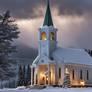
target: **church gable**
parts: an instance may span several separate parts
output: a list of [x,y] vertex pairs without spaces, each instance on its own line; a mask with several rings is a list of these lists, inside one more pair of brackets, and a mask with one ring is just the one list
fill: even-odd
[[42,58],[41,57],[38,63],[39,64],[48,64],[48,62],[49,60],[45,57]]

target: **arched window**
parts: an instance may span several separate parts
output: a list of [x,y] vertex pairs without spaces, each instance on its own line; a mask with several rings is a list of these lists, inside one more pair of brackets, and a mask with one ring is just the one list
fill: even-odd
[[46,33],[44,32],[42,32],[42,40],[46,40]]
[[72,78],[74,81],[74,69],[72,72]]
[[54,33],[52,31],[50,34],[50,40],[54,40],[55,38],[54,37]]
[[89,71],[87,69],[87,80],[89,80]]
[[59,68],[59,78],[61,78],[61,68]]
[[80,72],[80,78],[82,81],[83,78],[82,73],[82,69]]

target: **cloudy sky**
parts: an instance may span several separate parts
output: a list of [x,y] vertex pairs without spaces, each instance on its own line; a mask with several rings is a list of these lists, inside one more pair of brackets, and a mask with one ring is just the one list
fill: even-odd
[[[58,45],[64,47],[84,48],[88,48],[92,49],[92,0],[50,0],[50,1],[52,16],[54,24],[55,27],[58,28]],[[30,47],[34,47],[37,48],[39,36],[38,29],[40,27],[42,27],[44,19],[46,8],[46,0],[0,0],[0,13],[5,12],[3,11],[9,10],[11,11],[11,15],[15,18],[18,25],[19,29],[21,32],[20,37],[17,42],[17,43],[21,43]]]

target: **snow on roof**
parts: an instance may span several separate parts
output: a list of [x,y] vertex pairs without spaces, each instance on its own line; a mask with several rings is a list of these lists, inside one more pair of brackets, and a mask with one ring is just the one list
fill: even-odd
[[53,57],[56,61],[57,62],[63,62],[68,63],[81,64],[88,65],[92,65],[92,58],[87,52],[82,49],[78,49],[66,48],[62,48],[58,47],[53,53]]

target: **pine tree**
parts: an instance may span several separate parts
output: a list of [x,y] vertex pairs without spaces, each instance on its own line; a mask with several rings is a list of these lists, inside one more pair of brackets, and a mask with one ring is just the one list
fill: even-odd
[[25,65],[23,67],[23,86],[26,86],[26,80],[25,76],[26,72]]
[[26,80],[26,85],[30,85],[31,81],[31,69],[29,65],[27,67]]
[[2,62],[7,60],[9,55],[14,52],[16,51],[16,46],[13,46],[12,42],[15,41],[13,40],[18,38],[18,34],[20,33],[18,30],[18,28],[16,24],[15,25],[15,20],[10,16],[10,12],[8,11],[7,11],[2,15],[0,15],[0,63],[2,63]]
[[63,83],[62,87],[65,88],[70,88],[71,87],[70,80],[70,74],[69,73],[65,73]]
[[23,84],[23,71],[21,65],[19,66],[18,77],[18,82],[17,86],[22,86]]
[[92,57],[92,50],[90,50],[90,54]]

